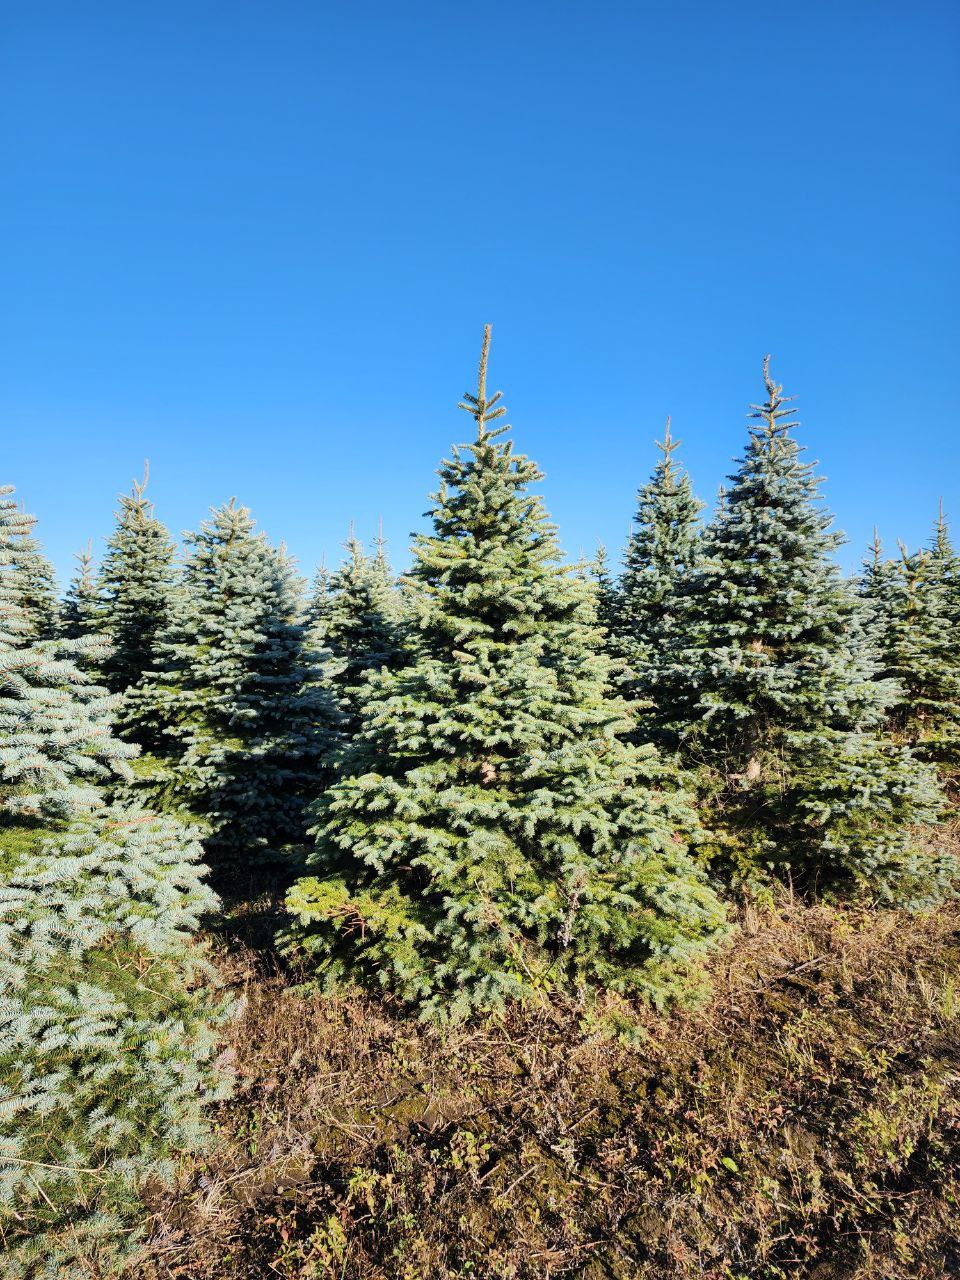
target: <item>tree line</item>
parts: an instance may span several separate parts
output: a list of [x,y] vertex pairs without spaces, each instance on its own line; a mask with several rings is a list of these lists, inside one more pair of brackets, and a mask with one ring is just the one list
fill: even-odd
[[539,467],[514,449],[500,393],[487,393],[488,329],[475,390],[459,404],[473,420],[473,437],[441,463],[427,531],[414,537],[411,569],[397,582],[379,539],[370,551],[351,534],[344,562],[305,585],[284,548],[272,546],[236,500],[216,509],[179,550],[139,484],[123,499],[101,564],[87,550],[64,598],[10,487],[0,494],[0,966],[5,977],[0,1005],[0,1219],[11,1275],[115,1250],[119,1225],[146,1177],[166,1175],[176,1154],[202,1139],[204,1106],[227,1087],[215,1057],[218,1022],[226,1015],[197,938],[201,919],[219,910],[205,871],[223,896],[242,898],[266,874],[286,887],[286,918],[277,945],[327,988],[362,987],[397,997],[438,1023],[465,1019],[518,1000],[611,991],[667,1004],[695,987],[699,961],[733,933],[732,903],[781,891],[920,908],[955,894],[959,874],[948,840],[960,758],[960,563],[941,512],[928,547],[887,557],[876,541],[857,580],[845,579],[834,558],[840,542],[796,435],[794,408],[763,362],[764,399],[753,407],[745,447],[709,521],[667,426],[655,471],[641,489],[621,572],[613,575],[602,552],[592,564],[567,564],[538,492]]

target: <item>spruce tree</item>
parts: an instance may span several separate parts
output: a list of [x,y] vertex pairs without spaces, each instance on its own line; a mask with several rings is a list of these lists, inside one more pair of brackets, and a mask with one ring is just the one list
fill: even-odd
[[0,1270],[10,1276],[103,1274],[116,1251],[135,1238],[138,1220],[137,1193],[146,1180],[169,1175],[173,1156],[202,1137],[201,1109],[214,1084],[209,1068],[217,1014],[199,977],[199,954],[189,941],[201,914],[215,904],[196,871],[200,849],[176,823],[139,810],[112,809],[104,800],[103,783],[126,770],[134,749],[112,737],[108,719],[114,701],[72,660],[76,649],[93,641],[40,640],[23,585],[36,571],[29,519],[15,506],[9,487],[0,490],[0,1100],[0,1228],[5,1248]]
[[121,496],[116,526],[107,546],[97,586],[103,601],[104,634],[110,643],[102,678],[111,692],[121,695],[117,719],[120,734],[150,751],[158,745],[139,715],[136,697],[131,693],[154,663],[156,639],[166,622],[170,603],[176,589],[175,546],[166,527],[155,517],[153,505],[144,495],[150,474],[146,469],[143,483],[135,482],[131,494]]
[[74,640],[102,634],[104,624],[103,607],[93,567],[92,545],[88,544],[87,550],[77,553],[78,568],[68,587],[60,612],[58,632],[63,638]]
[[366,696],[367,674],[398,665],[402,652],[402,634],[400,600],[380,537],[373,557],[366,554],[362,545],[351,533],[345,547],[348,556],[334,575],[317,576],[311,603],[308,640],[314,650],[324,658],[324,679],[332,691],[339,711],[339,732],[348,741],[358,731]]
[[960,557],[953,545],[941,500],[940,506],[929,549],[932,560],[934,577],[938,587],[943,592],[951,625],[960,619]]
[[862,571],[858,585],[860,595],[869,605],[870,622],[875,645],[882,640],[882,631],[878,630],[882,615],[890,609],[892,596],[896,589],[897,569],[895,562],[885,555],[883,545],[876,526],[873,539],[862,562]]
[[334,719],[329,696],[322,688],[300,615],[298,585],[288,559],[256,531],[249,511],[231,499],[187,538],[188,552],[181,586],[171,599],[167,624],[153,642],[156,660],[130,698],[130,710],[158,746],[138,763],[138,787],[159,808],[195,817],[205,826],[211,862],[232,867],[288,853],[305,842],[304,805],[322,786]]
[[672,747],[676,744],[665,729],[674,712],[669,665],[663,661],[676,628],[677,600],[682,584],[697,562],[702,504],[694,494],[689,476],[673,459],[680,442],[673,439],[668,416],[663,440],[656,443],[663,456],[648,483],[639,490],[633,530],[626,549],[618,602],[613,651],[626,662],[625,692],[637,705],[640,740],[657,739]]
[[672,647],[673,680],[682,692],[676,724],[687,764],[697,767],[710,794],[710,819],[728,867],[750,879],[773,870],[806,887],[846,892],[863,886],[882,899],[915,903],[935,899],[948,889],[950,862],[917,846],[911,828],[936,818],[940,796],[929,771],[881,733],[890,686],[880,681],[863,608],[833,559],[842,537],[831,530],[832,517],[818,504],[820,483],[791,433],[796,424],[790,402],[769,375],[769,358],[763,362],[767,402],[751,407],[749,441],[723,504],[705,532],[700,560],[684,583],[678,629]]
[[955,803],[960,795],[960,658],[956,638],[960,633],[960,558],[951,541],[942,502],[929,551],[925,573],[928,597],[928,610],[933,617],[929,625],[935,640],[935,650],[941,660],[939,683],[931,689],[934,704],[927,714],[928,731],[919,748],[922,754],[937,764],[946,783],[951,800]]
[[589,577],[593,584],[596,598],[597,622],[604,634],[606,647],[615,652],[615,639],[619,624],[619,610],[620,598],[617,586],[610,572],[606,547],[601,542],[598,546],[593,561],[588,565]]
[[874,639],[880,656],[880,676],[894,688],[887,706],[888,725],[898,740],[910,746],[918,757],[936,765],[952,796],[955,792],[960,761],[960,661],[955,642],[958,622],[954,592],[956,560],[941,512],[930,547],[911,554],[901,545],[898,561],[884,560],[877,539],[861,580],[861,592],[872,610]]
[[55,574],[40,545],[30,530],[32,523],[19,541],[18,552],[18,577],[21,603],[35,639],[50,639],[56,634],[58,617],[58,594]]
[[565,566],[539,496],[528,492],[541,473],[506,440],[499,395],[485,392],[489,327],[483,341],[477,392],[461,404],[476,422],[476,438],[442,463],[431,513],[433,532],[416,537],[408,583],[408,664],[371,677],[360,732],[345,752],[341,778],[316,805],[317,842],[307,871],[287,897],[294,922],[283,943],[314,964],[328,987],[343,982],[382,988],[420,1006],[425,1017],[454,1019],[550,988],[608,987],[663,998],[684,988],[684,970],[721,928],[722,909],[689,855],[687,841],[695,819],[683,795],[664,783],[666,771],[653,749],[628,746],[620,736],[628,723],[624,704],[609,695],[610,660],[602,653],[594,590],[576,566]]
[[326,566],[325,557],[317,569],[310,587],[304,614],[305,625],[308,635],[312,636],[318,647],[322,649],[325,643],[325,629],[331,601],[331,583],[332,575]]

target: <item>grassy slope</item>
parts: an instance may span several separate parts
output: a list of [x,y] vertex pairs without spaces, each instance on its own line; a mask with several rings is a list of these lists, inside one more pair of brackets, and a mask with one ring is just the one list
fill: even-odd
[[254,951],[230,949],[223,967],[247,997],[228,1050],[239,1078],[236,1098],[222,1109],[220,1144],[203,1165],[185,1168],[178,1188],[155,1196],[148,1278],[316,1277],[445,1280],[449,1277],[725,1278],[940,1277],[960,1273],[960,907],[918,917],[790,906],[763,917],[745,916],[740,934],[713,966],[713,997],[707,1005],[666,1018],[642,1012],[630,1045],[612,1031],[623,1012],[611,1005],[603,1019],[574,1008],[532,1010],[443,1035],[374,1000],[300,995]]

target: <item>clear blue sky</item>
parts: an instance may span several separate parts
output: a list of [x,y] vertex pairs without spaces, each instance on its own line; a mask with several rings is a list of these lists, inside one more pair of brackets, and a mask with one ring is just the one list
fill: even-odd
[[518,444],[546,469],[545,496],[569,552],[621,545],[665,415],[670,412],[700,494],[711,499],[743,442],[745,405],[759,396],[761,355],[773,352],[775,374],[800,397],[803,438],[829,478],[825,492],[857,560],[875,522],[887,539],[924,540],[941,494],[960,531],[958,248],[960,225],[960,7],[931,0],[785,3],[412,3],[255,0],[243,3],[0,2],[0,216],[3,222],[0,303],[0,416],[4,480],[15,482],[61,574],[78,548],[109,533],[115,500],[149,456],[156,510],[176,531],[196,525],[210,505],[236,494],[308,570],[323,551],[335,557],[350,520],[371,535],[381,514],[394,557],[402,563],[441,455],[472,426],[454,405],[473,378],[482,323],[493,322],[492,380],[504,390]]

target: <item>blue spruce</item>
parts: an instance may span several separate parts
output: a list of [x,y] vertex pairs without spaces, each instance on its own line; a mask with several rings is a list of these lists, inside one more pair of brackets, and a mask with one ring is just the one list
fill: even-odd
[[368,555],[352,532],[346,544],[347,557],[335,573],[318,572],[308,613],[308,643],[324,660],[324,680],[333,693],[339,714],[339,732],[345,740],[350,741],[359,729],[366,697],[368,675],[386,668],[393,668],[402,661],[403,627],[401,600],[387,560],[382,539],[378,538],[374,555]]
[[322,789],[335,718],[330,696],[323,687],[301,613],[298,583],[287,557],[258,532],[248,510],[231,499],[187,538],[188,553],[178,589],[169,598],[167,623],[154,640],[155,662],[129,700],[130,709],[156,746],[137,763],[137,786],[153,805],[200,821],[211,863],[232,870],[293,855],[305,842],[305,805]]
[[115,701],[74,660],[98,642],[41,640],[23,585],[35,572],[31,522],[0,489],[0,1074],[0,1227],[5,1245],[0,1271],[6,1277],[99,1275],[135,1243],[141,1212],[137,1195],[147,1180],[168,1177],[177,1154],[203,1140],[203,1106],[217,1088],[210,1065],[219,1013],[202,978],[206,966],[192,939],[201,915],[216,904],[198,874],[199,846],[177,822],[144,811],[112,807],[105,802],[104,785],[127,772],[134,749],[113,736],[109,722]]
[[636,705],[640,740],[655,740],[674,749],[676,742],[668,727],[676,712],[669,650],[677,637],[679,598],[686,579],[697,564],[700,539],[700,514],[704,506],[694,494],[689,476],[673,459],[680,442],[673,439],[668,417],[662,442],[656,442],[663,456],[647,484],[639,490],[633,529],[627,545],[613,616],[611,650],[627,664],[622,689]]
[[610,695],[610,660],[603,654],[593,587],[576,566],[563,565],[555,531],[531,487],[542,478],[535,464],[513,450],[499,397],[485,391],[489,329],[483,343],[477,392],[461,404],[477,424],[475,438],[442,463],[432,505],[432,532],[416,538],[407,588],[407,664],[370,677],[360,731],[345,753],[341,777],[315,806],[316,844],[304,876],[287,895],[293,922],[284,943],[312,965],[325,985],[356,984],[394,993],[420,1008],[424,1017],[454,1020],[538,993],[606,988],[664,999],[685,990],[688,969],[722,929],[723,910],[689,854],[688,839],[696,819],[652,747],[630,747],[621,736],[630,725],[624,703]]
[[915,833],[936,818],[941,799],[932,772],[882,732],[891,686],[875,679],[878,664],[862,605],[833,558],[842,540],[819,501],[819,481],[794,437],[794,411],[763,363],[767,401],[752,407],[749,441],[721,506],[705,531],[699,562],[685,580],[675,639],[671,647],[671,683],[679,691],[674,722],[686,764],[699,770],[719,860],[738,879],[762,879],[773,873],[811,891],[867,892],[884,901],[921,904],[949,892],[953,865]]

